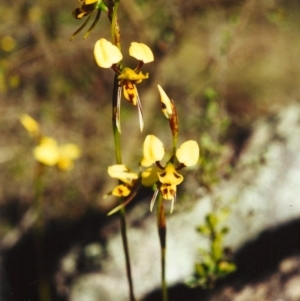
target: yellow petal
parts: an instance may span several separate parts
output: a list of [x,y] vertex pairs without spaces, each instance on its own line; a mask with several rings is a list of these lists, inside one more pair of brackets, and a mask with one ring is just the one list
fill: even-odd
[[94,49],[94,53],[95,59],[98,65],[99,66],[103,68],[110,68],[112,65],[117,63],[121,61],[123,57],[119,49],[114,45],[110,42],[105,39],[102,38],[96,42]]
[[56,141],[52,138],[48,137],[43,137],[45,138],[42,138],[40,143],[34,150],[34,156],[36,160],[44,164],[49,166],[53,166],[57,164],[59,160],[59,149]]
[[165,152],[164,149],[163,144],[156,136],[152,135],[148,135],[145,140],[143,146],[143,158],[141,161],[141,165],[146,167],[150,166],[156,162],[161,160],[164,156]]
[[138,174],[130,171],[130,170],[127,166],[120,164],[116,164],[118,165],[113,165],[108,167],[108,172],[109,176],[113,178],[118,179],[127,184],[131,185],[133,180],[139,179],[138,178]]
[[74,160],[79,158],[81,153],[81,152],[78,146],[74,144],[70,143],[69,144],[65,144],[59,147],[59,156],[58,167],[63,170],[70,170],[73,168],[74,164]]
[[177,149],[176,154],[178,161],[186,166],[190,166],[194,165],[198,162],[199,156],[199,147],[197,142],[192,140],[190,140],[185,142]]
[[81,150],[80,149],[77,145],[72,143],[70,143],[62,145],[59,147],[60,157],[67,158],[73,160],[77,159],[79,158],[81,154]]
[[149,74],[147,72],[145,75],[141,72],[137,73],[135,71],[128,67],[125,67],[122,71],[122,72],[118,77],[118,79],[122,80],[128,80],[136,82],[134,83],[139,83],[144,79],[145,79],[149,78]]
[[146,45],[142,43],[132,42],[130,47],[129,50],[129,55],[133,57],[140,61],[143,61],[145,64],[153,61],[154,59],[153,53],[152,52],[150,48]]
[[162,172],[158,173],[159,180],[162,184],[166,184],[179,185],[183,180],[184,179],[182,175],[177,172],[173,164],[172,163],[168,163],[164,171],[165,172]]
[[135,105],[137,104],[138,94],[136,87],[131,81],[127,81],[126,79],[123,84],[123,94],[125,99],[132,104]]
[[173,113],[173,104],[165,92],[161,87],[162,86],[158,85],[158,89],[160,94],[161,105],[163,114],[169,119],[172,117]]
[[40,128],[39,130],[39,125],[36,120],[35,120],[30,116],[26,114],[24,114],[20,117],[20,121],[21,123],[28,132],[30,135],[34,136],[38,136],[39,134]]
[[158,178],[158,172],[162,171],[157,167],[155,165],[154,167],[148,168],[144,171],[143,171],[141,175],[142,177],[142,182],[141,180],[142,185],[147,186],[147,187],[151,186],[156,183],[159,179]]
[[127,186],[123,185],[119,185],[115,187],[112,192],[112,195],[119,197],[125,197],[129,195],[131,191]]
[[73,160],[71,160],[67,158],[59,158],[59,160],[57,164],[58,168],[62,170],[69,170],[73,169],[74,165],[74,164]]

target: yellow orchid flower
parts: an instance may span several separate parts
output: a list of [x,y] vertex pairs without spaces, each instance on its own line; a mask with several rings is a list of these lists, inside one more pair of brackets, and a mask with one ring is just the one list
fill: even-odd
[[137,67],[134,69],[127,67],[122,68],[121,63],[123,56],[120,50],[110,42],[104,39],[101,39],[96,42],[94,49],[94,53],[95,59],[99,67],[106,68],[112,68],[115,72],[119,81],[119,87],[116,113],[116,124],[119,131],[121,133],[120,118],[120,109],[121,103],[120,99],[121,95],[121,90],[123,90],[124,98],[129,102],[138,108],[140,128],[142,132],[144,126],[143,119],[142,109],[140,100],[136,86],[138,84],[149,77],[149,73],[143,74],[140,70],[144,64],[152,62],[154,58],[152,51],[148,46],[142,43],[132,42],[129,51],[129,55],[135,58],[139,61]]
[[39,145],[34,148],[34,156],[37,161],[49,166],[53,166],[57,164],[59,159],[59,149],[56,140],[52,138],[48,137],[43,137],[41,140]]
[[50,137],[46,136],[42,136],[38,122],[30,116],[26,114],[24,114],[20,117],[20,121],[29,134],[38,140],[38,145],[34,148],[33,153],[36,160],[41,163],[48,166],[56,166],[62,170],[68,170],[72,169],[74,164],[74,160],[78,159],[81,155],[81,151],[77,145],[71,143],[59,145],[56,140]]
[[132,172],[126,165],[121,164],[117,164],[108,167],[108,172],[109,176],[115,179],[119,179],[119,184],[109,193],[104,196],[105,197],[109,196],[107,195],[112,195],[118,197],[128,197],[124,202],[109,212],[108,215],[111,215],[127,205],[133,198],[135,196],[135,192],[133,192],[133,189],[139,177],[140,176],[136,173]]
[[45,165],[50,166],[56,166],[62,170],[69,170],[73,168],[73,161],[80,157],[80,150],[77,145],[69,143],[69,144],[58,145],[57,141],[50,137],[43,137],[40,141],[39,145],[34,148],[34,156],[37,161]]
[[[140,164],[146,167],[155,164],[155,166],[147,169],[142,175],[142,184],[146,186],[151,186],[158,181],[159,183],[159,187],[156,191],[150,203],[150,210],[152,211],[158,191],[162,194],[163,199],[171,201],[171,213],[173,212],[176,195],[177,186],[185,179],[178,171],[184,167],[194,165],[198,162],[199,156],[199,147],[197,141],[190,140],[183,143],[176,151],[175,155],[179,163],[176,168],[173,162],[174,160],[173,155],[163,168],[160,162],[163,158],[165,153],[163,145],[159,138],[153,135],[148,135],[145,140],[143,146],[143,157]],[[153,176],[156,172],[157,177]]]
[[110,177],[117,179],[123,183],[118,185],[108,194],[111,194],[117,197],[126,197],[130,194],[135,182],[138,178],[138,174],[131,172],[129,168],[125,165],[121,164],[117,164],[108,167],[108,173]]
[[106,12],[107,11],[107,7],[105,3],[101,0],[79,0],[79,1],[81,5],[80,7],[75,9],[72,14],[77,19],[81,19],[84,17],[88,16],[86,20],[74,33],[71,37],[70,40],[71,40],[80,32],[85,28],[95,10],[97,10],[97,13],[95,19],[92,24],[91,26],[85,34],[84,37],[85,39],[94,28],[98,22],[100,18],[102,10]]

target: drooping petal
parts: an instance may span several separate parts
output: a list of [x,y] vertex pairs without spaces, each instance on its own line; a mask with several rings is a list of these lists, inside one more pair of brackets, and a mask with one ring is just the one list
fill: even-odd
[[179,185],[183,180],[184,179],[182,175],[177,172],[173,164],[172,163],[168,163],[164,171],[159,173],[158,174],[159,180],[162,184],[166,184]]
[[138,73],[135,72],[135,71],[128,67],[125,67],[122,71],[122,72],[118,77],[119,80],[126,80],[133,81],[136,83],[140,83],[143,79],[147,79],[149,78],[149,74],[147,73],[144,75],[141,71]]
[[140,131],[143,132],[144,124],[143,114],[141,102],[139,96],[137,92],[137,106],[139,119]]
[[84,36],[84,40],[86,38],[95,27],[99,20],[101,15],[101,11],[99,8],[97,11],[96,17],[93,22],[91,26],[87,31]]
[[132,42],[130,48],[129,47],[129,52],[130,56],[131,56],[144,63],[145,64],[154,61],[154,57],[152,52],[150,48],[146,45],[142,43]]
[[44,164],[49,166],[53,166],[57,164],[59,159],[59,149],[57,143],[53,138],[47,137],[43,137],[41,140],[40,144],[34,149],[34,156],[36,160]]
[[178,161],[186,166],[191,166],[195,165],[198,161],[199,157],[199,147],[197,142],[193,140],[190,140],[185,142],[177,149],[176,154]]
[[150,212],[154,211],[153,210],[153,207],[155,203],[159,190],[160,189],[156,189],[151,200],[150,205]]
[[99,66],[103,68],[110,68],[112,65],[117,63],[121,61],[123,57],[121,52],[120,51],[117,46],[114,45],[110,42],[105,39],[102,38],[96,42],[94,49],[94,53],[95,59],[98,65]]
[[163,144],[160,139],[153,135],[148,135],[145,140],[143,146],[143,157],[141,161],[141,165],[146,167],[150,166],[156,162],[161,160],[164,156],[165,152],[164,149]]
[[174,106],[173,104],[165,92],[159,84],[158,87],[158,91],[159,89],[161,103],[162,111],[166,118],[169,119],[172,117],[174,110]]
[[20,121],[21,123],[31,136],[33,136],[37,137],[39,134],[40,130],[39,125],[35,119],[34,119],[30,116],[26,114],[24,114],[20,117]]
[[75,18],[77,19],[81,19],[86,16],[90,14],[94,11],[95,7],[94,5],[83,5],[79,8],[76,8],[72,13]]
[[121,164],[117,164],[108,167],[108,172],[109,176],[113,178],[118,179],[127,184],[131,185],[133,180],[139,179],[138,178],[138,174],[135,173],[130,171],[130,169],[126,166]]

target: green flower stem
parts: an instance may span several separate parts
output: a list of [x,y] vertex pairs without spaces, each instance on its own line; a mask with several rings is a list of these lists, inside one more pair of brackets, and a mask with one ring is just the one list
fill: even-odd
[[[129,288],[130,301],[135,301],[133,285],[132,277],[130,260],[128,244],[127,235],[126,224],[125,213],[125,209],[126,208],[122,207],[119,212],[121,231],[122,240],[124,253],[125,254],[126,270]],[[117,108],[118,88],[119,90],[117,75],[115,75],[114,81],[112,101],[112,122],[114,139],[115,147],[115,155],[117,164],[122,164],[120,131],[118,131],[117,124]],[[123,198],[120,198],[120,205],[124,201]]]
[[120,1],[121,0],[115,0],[115,1],[112,14],[111,29],[112,43],[118,47],[121,51],[120,36],[120,28],[117,19],[117,14]]
[[158,232],[160,241],[161,253],[161,281],[162,295],[163,301],[168,301],[168,296],[166,280],[166,228],[166,221],[164,207],[163,199],[161,194],[160,193],[158,197],[157,214],[157,218]]
[[43,214],[43,201],[44,183],[43,179],[45,170],[45,166],[41,163],[37,163],[36,168],[36,172],[34,182],[35,189],[34,204],[34,209],[36,216],[36,222],[35,226],[33,230],[34,238],[34,244],[36,256],[36,266],[38,278],[38,293],[40,301],[51,301],[51,295],[49,281],[46,273],[44,255],[45,246],[44,243],[45,238],[44,234],[45,226],[45,222]]
[[117,127],[117,121],[118,115],[117,117],[118,111],[117,105],[118,97],[118,90],[119,88],[117,75],[115,75],[114,78],[113,90],[112,101],[112,123],[114,139],[115,149],[116,164],[122,164],[121,144],[121,139],[119,131]]

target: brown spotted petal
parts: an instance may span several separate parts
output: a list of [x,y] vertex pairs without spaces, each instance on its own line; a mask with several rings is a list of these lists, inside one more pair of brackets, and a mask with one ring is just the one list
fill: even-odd
[[173,200],[176,196],[176,185],[170,184],[162,184],[160,188],[160,191],[163,197],[163,199],[168,200]]
[[117,186],[113,189],[112,194],[113,195],[117,197],[124,197],[128,196],[131,192],[131,189],[127,186],[122,184]]
[[130,81],[126,80],[125,79],[122,83],[123,91],[124,98],[129,102],[134,105],[137,105],[138,94],[136,86]]

